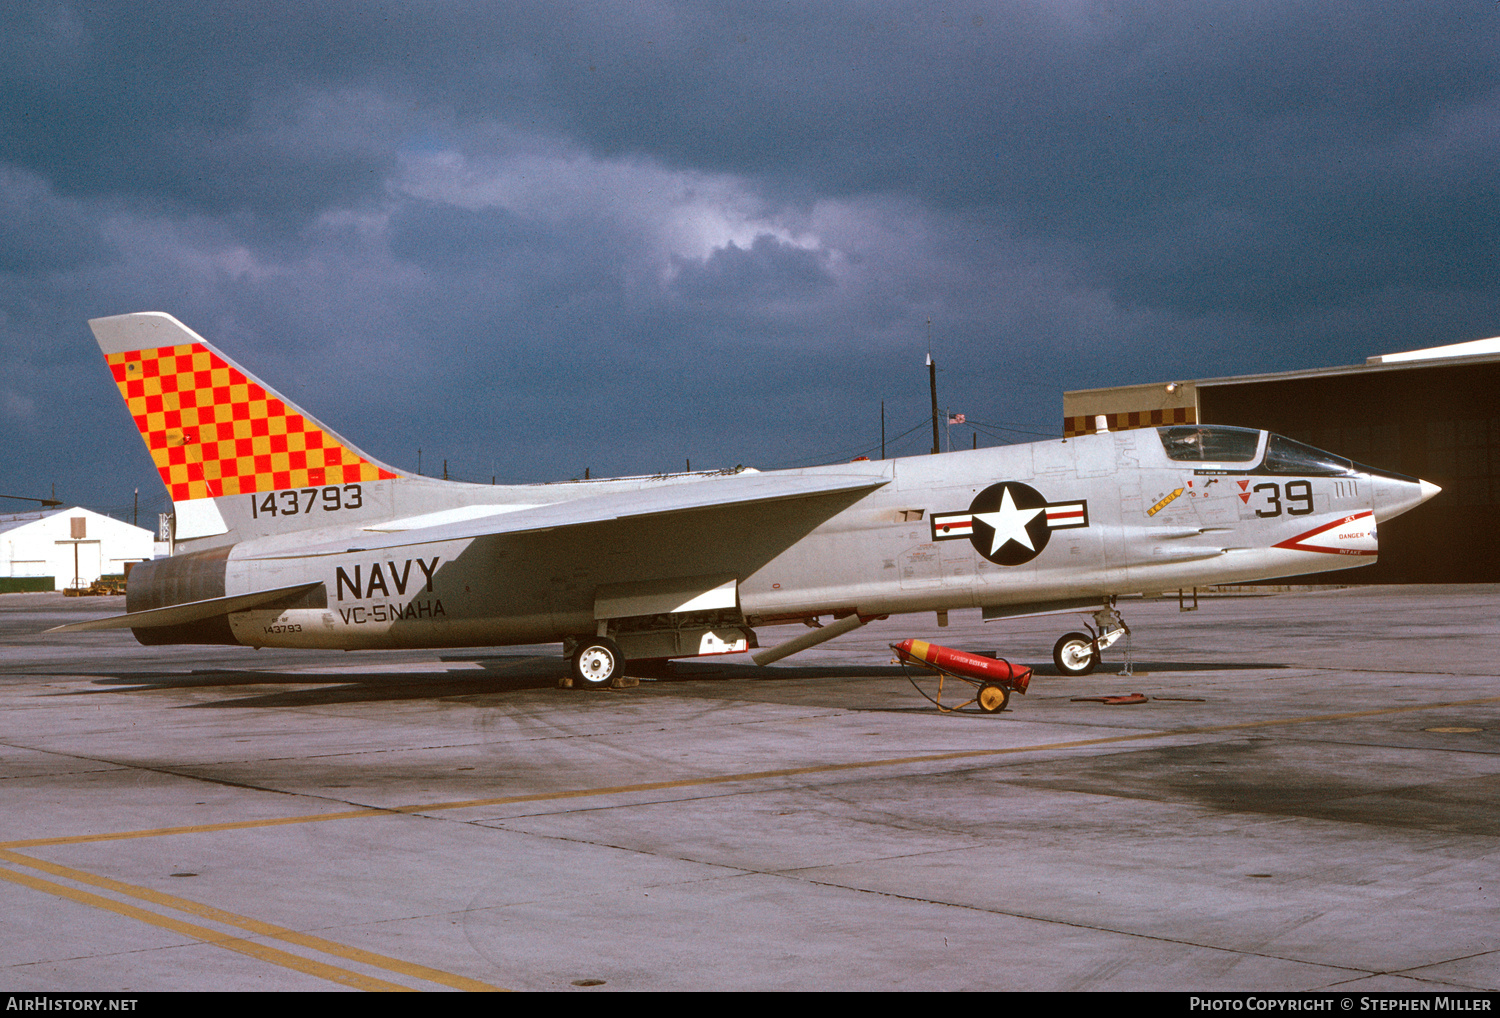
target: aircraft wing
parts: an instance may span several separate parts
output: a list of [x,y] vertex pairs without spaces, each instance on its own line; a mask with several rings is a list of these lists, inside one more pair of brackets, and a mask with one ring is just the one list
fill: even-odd
[[339,540],[256,557],[261,558],[288,558],[366,551],[483,537],[542,532],[586,525],[687,513],[874,490],[890,482],[883,476],[742,474],[731,477],[614,492],[528,507],[496,506],[491,514],[425,526],[421,517],[412,518],[405,529],[391,529],[404,521],[371,526],[361,534]]

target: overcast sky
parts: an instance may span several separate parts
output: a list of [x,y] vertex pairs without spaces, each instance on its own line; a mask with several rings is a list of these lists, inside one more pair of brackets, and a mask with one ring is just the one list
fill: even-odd
[[356,444],[392,464],[476,480],[529,481],[729,465],[790,466],[879,452],[881,400],[890,436],[922,424],[891,450],[916,454],[929,444],[925,358],[930,330],[943,407],[986,425],[981,445],[1060,433],[1064,389],[1363,362],[1367,355],[1500,335],[1500,6],[1492,0],[1355,3],[1212,2],[756,3],[38,3],[10,0],[0,25],[0,491],[120,509],[137,485],[154,512],[166,499],[87,328],[87,318],[144,310],[168,311]]

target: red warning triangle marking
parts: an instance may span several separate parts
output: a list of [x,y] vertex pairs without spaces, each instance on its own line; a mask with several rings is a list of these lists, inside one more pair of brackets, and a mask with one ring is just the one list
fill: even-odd
[[1241,493],[1239,496],[1245,504],[1249,504],[1248,503],[1250,496],[1248,493]]
[[1248,480],[1241,480],[1237,482],[1242,490],[1243,491],[1248,488]]

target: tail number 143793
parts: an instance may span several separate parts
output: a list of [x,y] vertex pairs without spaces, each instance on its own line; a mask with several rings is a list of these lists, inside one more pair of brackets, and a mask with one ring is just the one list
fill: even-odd
[[313,512],[317,506],[326,512],[360,509],[363,503],[361,484],[347,484],[342,486],[332,486],[317,488],[289,489],[250,496],[253,519],[263,516],[294,515]]

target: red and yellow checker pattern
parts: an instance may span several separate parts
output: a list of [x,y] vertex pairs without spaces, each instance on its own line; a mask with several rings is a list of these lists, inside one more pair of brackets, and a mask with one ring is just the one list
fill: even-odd
[[116,353],[106,357],[120,390],[174,502],[275,490],[391,479],[398,476],[371,463],[276,398],[201,343]]

